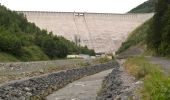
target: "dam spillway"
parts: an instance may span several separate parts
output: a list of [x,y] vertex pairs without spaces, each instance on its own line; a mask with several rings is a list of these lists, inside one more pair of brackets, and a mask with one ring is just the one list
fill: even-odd
[[93,49],[98,53],[113,53],[120,47],[122,42],[127,38],[130,32],[131,32],[140,25],[149,19],[154,15],[153,13],[133,14],[127,13],[129,14],[124,14],[104,13],[96,13],[76,12],[53,12],[33,11],[23,11],[18,13],[22,13],[25,15],[29,22],[33,22],[34,23],[42,29],[47,29],[48,31],[52,31],[54,35],[62,36],[83,46],[87,45],[88,48]]

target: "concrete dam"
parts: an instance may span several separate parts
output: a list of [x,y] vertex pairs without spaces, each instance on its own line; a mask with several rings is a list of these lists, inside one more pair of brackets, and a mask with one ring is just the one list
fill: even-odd
[[24,14],[27,18],[29,22],[33,22],[34,23],[42,29],[47,29],[48,31],[52,31],[54,35],[62,36],[83,46],[87,46],[88,48],[93,49],[98,53],[113,53],[120,47],[122,42],[128,37],[129,33],[133,31],[136,28],[154,15],[153,13],[135,14],[124,14],[104,13],[96,13],[76,12],[53,12],[33,11],[23,11],[18,13],[24,13]]

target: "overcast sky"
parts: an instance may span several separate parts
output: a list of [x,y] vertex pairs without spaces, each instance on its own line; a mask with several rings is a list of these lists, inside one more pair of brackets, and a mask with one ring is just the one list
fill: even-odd
[[138,5],[148,0],[0,0],[0,3],[8,8],[12,10],[27,11],[53,11],[70,12],[76,11],[79,12],[93,12],[110,13],[125,13]]

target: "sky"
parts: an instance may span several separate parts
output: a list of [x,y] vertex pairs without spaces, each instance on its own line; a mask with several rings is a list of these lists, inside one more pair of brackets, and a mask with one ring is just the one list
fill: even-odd
[[0,0],[1,5],[4,5],[8,8],[12,10],[21,11],[47,11],[64,12],[88,12],[105,13],[125,13],[132,9],[133,8],[146,1],[148,0]]

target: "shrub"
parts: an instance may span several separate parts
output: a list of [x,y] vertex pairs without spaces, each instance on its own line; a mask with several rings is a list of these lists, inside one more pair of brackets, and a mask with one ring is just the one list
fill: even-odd
[[37,46],[32,46],[34,45],[30,46],[24,47],[22,49],[22,54],[19,59],[23,61],[34,61],[45,60],[49,60],[48,56],[44,54],[42,50]]
[[11,53],[17,55],[19,54],[22,47],[21,40],[14,34],[12,34],[7,31],[2,31],[4,32],[0,32],[0,50],[6,52]]

